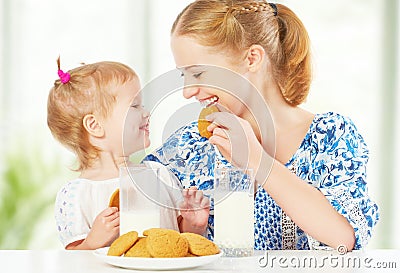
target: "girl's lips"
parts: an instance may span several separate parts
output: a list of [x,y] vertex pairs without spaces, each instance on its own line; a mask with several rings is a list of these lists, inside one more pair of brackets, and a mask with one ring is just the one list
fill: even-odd
[[138,128],[143,131],[145,132],[143,133],[147,136],[148,136],[150,132],[149,131],[149,127],[147,126],[142,127]]
[[147,124],[140,126],[139,129],[142,130],[149,131],[149,125],[147,122]]

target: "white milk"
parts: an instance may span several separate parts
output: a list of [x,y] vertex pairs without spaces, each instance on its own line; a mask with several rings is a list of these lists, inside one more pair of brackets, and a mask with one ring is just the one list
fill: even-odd
[[128,232],[133,230],[138,232],[139,236],[142,236],[144,230],[151,228],[160,227],[160,214],[159,210],[144,210],[142,211],[132,211],[126,212],[120,211],[120,235]]
[[254,198],[246,192],[230,192],[222,201],[217,199],[214,209],[214,242],[219,246],[223,248],[254,248]]

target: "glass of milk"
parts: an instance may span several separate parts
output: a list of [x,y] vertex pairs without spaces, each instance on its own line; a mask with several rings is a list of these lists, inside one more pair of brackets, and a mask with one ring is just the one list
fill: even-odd
[[140,237],[142,234],[145,229],[160,227],[160,207],[158,203],[160,196],[159,168],[147,166],[143,164],[139,164],[120,168],[120,235],[121,235],[130,231],[137,231]]
[[253,171],[251,170],[221,168],[215,170],[214,179],[214,241],[224,253],[224,256],[235,257],[253,256],[254,250],[254,180]]

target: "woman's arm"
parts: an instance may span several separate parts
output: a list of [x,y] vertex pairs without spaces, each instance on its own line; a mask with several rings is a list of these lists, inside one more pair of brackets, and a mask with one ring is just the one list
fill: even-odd
[[[248,122],[228,113],[214,113],[206,118],[214,122],[208,129],[214,132],[209,141],[216,145],[222,154],[235,165],[242,168],[246,167],[255,170],[257,182],[262,185],[267,192],[294,222],[309,235],[325,244],[335,248],[343,244],[350,251],[357,245],[357,249],[364,246],[370,236],[372,227],[377,220],[376,205],[371,201],[366,193],[365,180],[365,166],[367,155],[359,142],[363,143],[350,122],[342,120],[337,120],[338,126],[330,132],[336,132],[336,136],[329,135],[327,145],[321,161],[326,170],[317,170],[322,174],[318,177],[306,181],[295,175],[290,170],[270,156],[258,141]],[[319,162],[313,157],[312,162]],[[329,143],[333,138],[334,142]]]
[[[318,189],[307,183],[288,170],[285,166],[274,160],[271,171],[268,178],[263,185],[264,189],[268,192],[275,201],[296,224],[305,232],[317,240],[322,242],[334,248],[345,245],[349,252],[354,248],[355,240],[355,235],[354,230],[346,218],[337,212],[322,193]],[[265,157],[269,156],[264,154]]]

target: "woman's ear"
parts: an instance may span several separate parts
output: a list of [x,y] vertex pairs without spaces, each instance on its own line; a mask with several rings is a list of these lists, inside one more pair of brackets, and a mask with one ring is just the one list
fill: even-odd
[[83,121],[83,125],[87,132],[91,135],[95,137],[103,137],[104,135],[104,129],[101,125],[99,121],[97,119],[95,115],[91,114],[88,114],[84,116]]
[[251,72],[255,72],[261,68],[266,57],[265,51],[263,47],[259,45],[251,45],[247,52],[246,61],[247,61],[248,69]]

